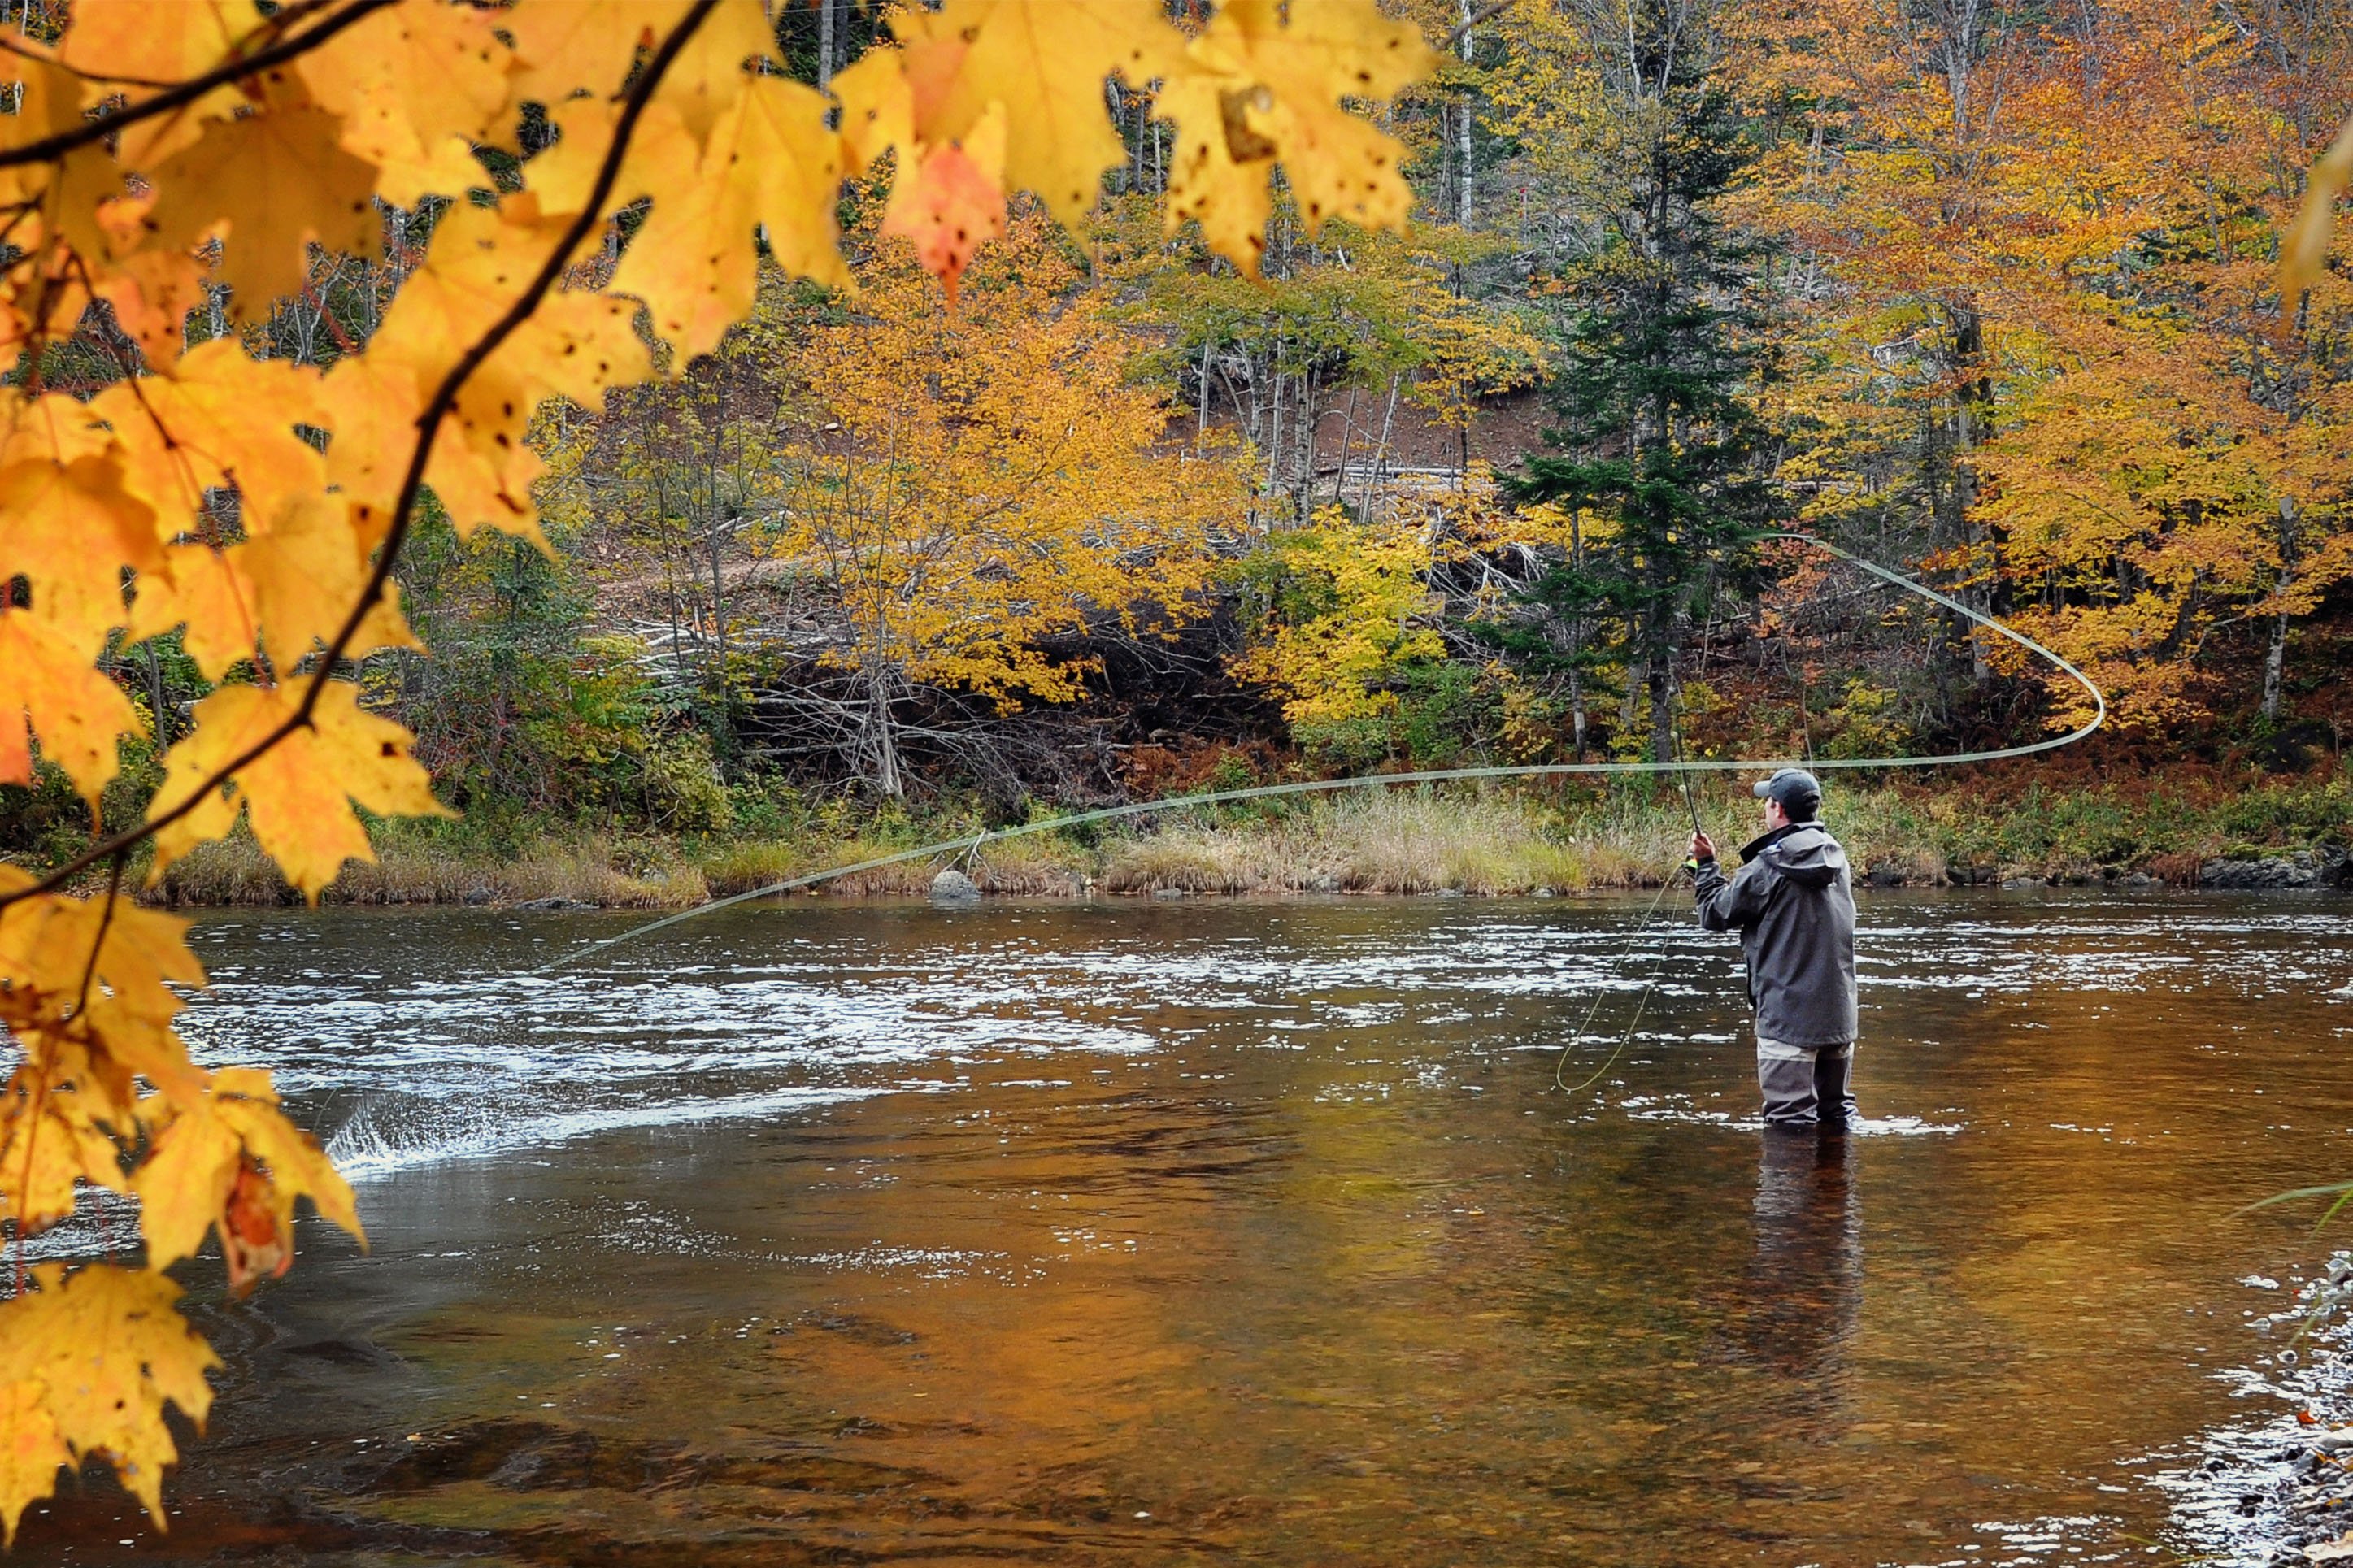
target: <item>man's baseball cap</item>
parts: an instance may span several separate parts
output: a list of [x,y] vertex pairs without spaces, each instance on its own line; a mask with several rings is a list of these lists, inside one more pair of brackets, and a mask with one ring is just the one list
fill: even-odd
[[1752,795],[1759,799],[1769,799],[1778,803],[1793,821],[1803,821],[1819,810],[1821,797],[1820,784],[1811,773],[1798,768],[1783,768],[1752,785]]

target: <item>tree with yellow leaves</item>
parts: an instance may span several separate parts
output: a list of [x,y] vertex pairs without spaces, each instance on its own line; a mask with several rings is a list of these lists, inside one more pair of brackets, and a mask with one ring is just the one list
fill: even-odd
[[[1749,210],[1790,237],[1799,374],[1775,392],[1775,411],[1796,437],[1782,475],[1804,493],[1807,521],[1926,562],[2094,675],[2126,732],[2166,734],[2243,706],[2259,730],[2283,720],[2290,629],[2353,570],[2353,453],[2342,342],[2353,298],[2325,267],[2326,226],[2286,227],[2295,174],[2342,109],[2344,34],[2325,11],[2271,6],[2247,32],[2221,28],[2196,0],[2124,0],[2063,23],[2042,7],[2004,0],[1977,7],[1883,7],[1860,0],[1744,7],[1735,68],[1768,152]],[[2026,671],[1995,638],[1970,635],[1973,675]],[[2088,716],[2063,678],[2051,677],[2052,723],[2062,728]],[[2284,248],[2291,277],[2275,291],[2272,258]]]
[[853,677],[834,727],[860,776],[889,797],[903,793],[900,700],[923,687],[982,697],[1007,711],[1022,700],[1074,698],[1090,666],[1049,656],[1042,640],[1101,619],[1166,626],[1185,618],[1215,564],[1217,543],[1239,538],[1247,498],[1229,452],[1161,451],[1170,410],[1162,393],[1129,383],[1134,347],[1092,296],[1072,292],[1077,279],[1037,219],[1017,220],[1010,245],[970,278],[954,311],[906,258],[889,252],[863,270],[854,315],[814,327],[784,358],[788,413],[765,458],[761,504],[772,510],[768,550],[823,585],[848,630],[819,659]]
[[[172,1022],[203,976],[174,919],[132,907],[120,885],[133,851],[152,840],[153,870],[244,822],[294,884],[311,897],[369,844],[355,806],[390,815],[440,811],[404,731],[362,706],[349,662],[412,642],[389,584],[427,488],[455,525],[536,536],[530,421],[547,398],[586,405],[706,351],[754,303],[762,253],[802,276],[839,281],[834,208],[844,174],[892,167],[886,222],[951,289],[1025,185],[1066,220],[1084,213],[1120,148],[1105,125],[1104,77],[1156,78],[1178,132],[1168,223],[1198,220],[1211,246],[1253,271],[1278,163],[1311,228],[1332,217],[1395,225],[1409,206],[1395,142],[1343,105],[1391,93],[1426,69],[1428,49],[1366,0],[1231,0],[1188,36],[1152,0],[960,0],[897,15],[893,42],[832,79],[832,98],[773,72],[774,19],[758,0],[524,0],[498,10],[447,0],[81,0],[51,8],[0,68],[13,111],[0,118],[0,331],[23,364],[0,409],[0,782],[27,780],[37,758],[62,769],[94,806],[140,717],[98,664],[112,647],[174,628],[216,689],[199,703],[142,822],[111,826],[48,876],[0,870],[0,1012],[17,1053],[0,1109],[0,1206],[14,1230],[17,1291],[0,1310],[0,1523],[91,1458],[111,1466],[160,1524],[167,1404],[201,1422],[211,1352],[177,1313],[166,1268],[218,1235],[233,1289],[287,1267],[298,1200],[357,1235],[352,1193],[255,1071],[195,1068]],[[321,370],[253,353],[280,300],[306,290],[316,251],[373,256],[393,209],[434,220],[371,336]],[[25,1239],[71,1214],[83,1183],[138,1196],[143,1262],[25,1267]],[[111,353],[121,376],[86,402],[44,382],[65,341]],[[517,163],[524,106],[561,133],[550,148]]]

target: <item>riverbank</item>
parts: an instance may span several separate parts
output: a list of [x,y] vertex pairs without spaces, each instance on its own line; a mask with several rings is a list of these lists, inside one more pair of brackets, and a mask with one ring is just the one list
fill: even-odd
[[[1054,829],[859,873],[823,885],[833,895],[922,894],[944,864],[961,866],[985,895],[1328,893],[1520,895],[1654,887],[1682,861],[1691,820],[1680,790],[1642,782],[1607,787],[1396,790],[1180,809],[1139,823]],[[1867,885],[1888,887],[1986,883],[2319,888],[2353,882],[2353,788],[2342,773],[2221,783],[1933,787],[1915,782],[1835,786],[1828,815]],[[615,836],[551,827],[494,836],[465,822],[380,824],[377,864],[347,868],[324,901],[353,904],[577,905],[653,910],[687,908],[790,879],[976,834],[977,817],[944,809],[929,814],[837,812],[765,833],[693,837]],[[206,846],[171,868],[149,897],[167,905],[269,905],[294,896],[248,837]],[[1694,786],[1702,819],[1728,842],[1746,831],[1757,808],[1735,782],[1713,778]]]

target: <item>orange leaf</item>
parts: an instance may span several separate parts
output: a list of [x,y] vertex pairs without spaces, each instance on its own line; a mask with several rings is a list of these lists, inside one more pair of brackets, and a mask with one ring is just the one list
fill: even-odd
[[1136,88],[1183,71],[1185,40],[1156,0],[1093,0],[1077,7],[1062,0],[949,0],[939,14],[925,20],[927,35],[958,39],[961,49],[952,75],[939,85],[936,107],[919,118],[918,132],[929,143],[969,133],[994,103],[1001,103],[1008,118],[1005,184],[1036,191],[1062,223],[1074,226],[1095,205],[1104,173],[1124,162],[1125,149],[1108,121],[1103,79],[1117,71]]
[[1005,119],[1001,106],[993,106],[963,142],[930,149],[910,174],[902,172],[895,182],[881,232],[912,239],[923,267],[943,280],[951,300],[955,300],[960,277],[980,244],[1005,234],[1006,208],[1001,179],[1004,153]]

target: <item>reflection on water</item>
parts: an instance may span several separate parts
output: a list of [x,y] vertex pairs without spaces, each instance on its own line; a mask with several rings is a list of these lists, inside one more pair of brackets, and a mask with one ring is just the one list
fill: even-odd
[[1851,1178],[1852,1139],[1798,1136],[1774,1131],[1762,1135],[1755,1205],[1755,1251],[1735,1315],[1741,1351],[1759,1364],[1823,1391],[1825,1414],[1835,1398],[1839,1356],[1855,1330],[1861,1306],[1862,1279],[1859,1198]]
[[[1757,1129],[1736,948],[1679,931],[1631,1047],[1584,1097],[1551,1090],[1554,1055],[1595,986],[1627,1017],[1654,948],[1621,959],[1639,904],[1440,900],[858,908],[808,902],[726,912],[544,980],[519,973],[623,920],[479,913],[222,916],[199,929],[219,990],[195,1009],[193,1034],[219,1058],[266,1062],[361,1178],[372,1256],[306,1230],[303,1266],[255,1300],[201,1309],[230,1366],[211,1431],[176,1478],[171,1537],[141,1536],[111,1489],[65,1501],[27,1523],[27,1561],[809,1563],[1931,1563],[2142,1560],[2141,1539],[2223,1551],[2201,1435],[2255,1429],[2303,1392],[2249,1324],[2317,1252],[2296,1215],[2232,1215],[2246,1201],[2347,1168],[2353,920],[2330,902],[1879,896],[1864,907],[1863,1136],[1767,1141]],[[1614,1035],[1577,1049],[1569,1081],[1603,1064]]]

